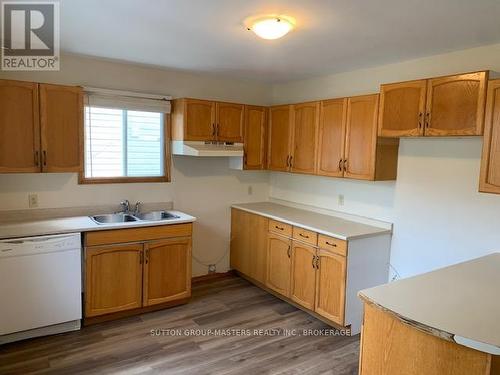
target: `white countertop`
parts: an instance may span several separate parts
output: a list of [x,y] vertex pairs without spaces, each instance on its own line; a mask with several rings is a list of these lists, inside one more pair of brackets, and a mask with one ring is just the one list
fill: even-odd
[[93,221],[87,216],[82,216],[61,218],[44,220],[19,222],[8,224],[0,224],[0,239],[36,236],[43,235],[93,231],[142,227],[166,225],[194,222],[196,218],[187,214],[178,211],[168,210],[181,218],[164,221],[141,221],[121,223],[102,224],[98,224]]
[[427,332],[471,348],[496,355],[500,355],[500,253],[495,253],[466,262],[388,284],[360,291],[359,297],[393,313],[399,318],[416,327]]
[[390,229],[374,226],[329,215],[283,205],[271,202],[259,202],[255,203],[235,204],[231,207],[263,216],[299,227],[343,240],[350,240],[378,235],[391,233]]

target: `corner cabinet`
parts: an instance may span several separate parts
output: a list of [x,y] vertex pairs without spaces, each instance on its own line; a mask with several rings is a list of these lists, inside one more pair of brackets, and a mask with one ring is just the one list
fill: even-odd
[[191,294],[191,242],[192,224],[175,224],[171,225],[90,232],[85,234],[84,266],[85,290],[84,289],[85,323],[113,319],[119,313],[128,315],[187,302]]
[[381,85],[381,92],[379,126],[379,135],[383,137],[431,136],[470,136],[483,134],[484,113],[488,75],[487,71],[477,72],[398,83]]
[[43,84],[28,82],[0,80],[0,173],[71,172],[77,172],[81,170],[80,149],[82,145],[83,121],[83,90],[79,87]]
[[481,165],[480,182],[479,190],[482,192],[500,194],[500,80],[490,80],[488,87],[488,92],[486,110],[485,131]]

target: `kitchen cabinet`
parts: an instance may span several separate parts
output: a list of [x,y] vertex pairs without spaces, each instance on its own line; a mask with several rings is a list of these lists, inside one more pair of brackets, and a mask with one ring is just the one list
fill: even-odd
[[81,87],[41,84],[30,82],[0,80],[0,173],[71,172],[78,172],[81,168],[80,154],[83,128],[83,93]]
[[320,105],[319,139],[318,148],[318,165],[317,174],[320,175],[334,177],[343,177],[344,172],[343,167],[346,126],[348,98],[342,98],[322,101]]
[[380,91],[379,136],[386,137],[423,136],[424,132],[424,116],[426,112],[426,100],[427,80],[416,80],[413,81],[381,85]]
[[85,277],[84,303],[85,307],[85,323],[90,324],[96,321],[113,319],[123,313],[132,314],[140,313],[152,308],[163,308],[168,306],[187,302],[191,294],[191,242],[192,224],[175,224],[171,225],[87,232],[84,237]]
[[291,286],[290,297],[293,301],[310,310],[314,310],[316,291],[316,247],[294,240],[292,247],[291,270]]
[[312,102],[293,105],[293,109],[292,138],[289,163],[291,172],[298,173],[314,174],[316,170],[317,158],[318,129],[319,125],[319,102]]
[[[231,229],[231,268],[237,271],[243,277],[288,302],[299,306],[308,312],[332,325],[351,328],[352,335],[361,331],[362,305],[357,296],[359,290],[386,283],[388,276],[388,266],[390,250],[390,234],[354,239],[344,240],[316,232],[307,222],[299,223],[307,228],[281,221],[274,215],[268,217],[255,211],[249,212],[237,207],[232,208]],[[266,270],[264,281],[251,275],[255,272],[255,266]],[[317,223],[322,220],[309,211],[305,216]],[[261,257],[263,247],[267,249],[267,256],[257,263],[252,259]],[[278,208],[277,212],[284,212],[285,208]],[[252,224],[261,222],[259,226]]]
[[85,256],[85,316],[89,317],[117,312],[141,307],[142,301],[142,289],[143,253],[142,244],[120,244],[108,246],[99,246],[87,249]]
[[81,170],[80,155],[81,143],[83,136],[83,93],[82,88],[57,85],[39,84],[40,100],[41,147],[41,163],[43,172],[77,172]]
[[239,104],[187,98],[173,100],[172,125],[172,140],[197,141],[209,141],[232,142],[240,143],[243,142],[244,121],[244,105]]
[[290,167],[290,160],[292,136],[292,131],[291,122],[293,114],[292,110],[292,106],[286,105],[281,106],[274,106],[269,109],[269,137],[268,160],[268,169],[276,171],[288,171]]
[[143,306],[149,306],[189,297],[191,288],[191,239],[188,237],[175,238],[148,242],[144,244],[144,284],[143,289],[144,293],[143,302]]
[[483,135],[484,113],[488,75],[487,71],[477,72],[390,84],[381,85],[381,92],[379,126],[379,135],[383,137],[429,136],[456,136]]
[[36,83],[4,80],[0,80],[0,173],[23,173],[40,172],[40,138],[38,85]]
[[291,239],[270,232],[268,236],[267,269],[266,286],[278,293],[287,297],[290,295],[291,257]]
[[245,125],[244,138],[244,159],[243,168],[247,170],[257,170],[266,168],[267,158],[267,107],[253,106],[246,105],[244,112],[244,121]]
[[481,165],[480,182],[479,190],[482,192],[500,194],[500,80],[491,80],[488,85],[484,139]]

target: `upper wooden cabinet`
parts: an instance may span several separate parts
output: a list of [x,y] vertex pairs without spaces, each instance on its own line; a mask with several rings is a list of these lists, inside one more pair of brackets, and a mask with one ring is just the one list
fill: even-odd
[[339,177],[343,177],[343,165],[347,111],[347,98],[322,101],[320,107],[319,137],[318,148],[318,163],[317,174],[326,176]]
[[56,172],[79,172],[81,167],[80,152],[83,129],[83,93],[80,87],[64,86],[0,80],[0,173]]
[[79,87],[72,87],[56,85],[39,84],[40,100],[41,145],[42,159],[42,171],[47,172],[79,172],[81,167],[80,152],[83,129],[83,90]]
[[486,89],[488,77],[488,72],[479,72],[432,79],[428,80],[427,99],[427,109],[425,123],[425,135],[436,136],[469,135],[483,135],[484,112],[486,97]]
[[487,101],[483,149],[481,166],[480,183],[479,191],[483,192],[500,194],[500,80],[489,80]]
[[270,107],[269,113],[269,137],[268,160],[268,169],[278,171],[288,171],[290,167],[292,132],[291,120],[293,115],[292,106],[288,105]]
[[253,169],[265,169],[267,160],[267,108],[259,106],[247,106],[245,108],[244,121],[245,125],[244,138],[244,160],[243,167],[248,170]]
[[383,137],[426,136],[443,136],[482,135],[483,131],[484,109],[488,76],[488,72],[484,71],[422,80],[381,85],[381,92],[379,126],[379,135]]
[[381,85],[380,96],[379,129],[379,136],[386,137],[421,136],[424,134],[424,121],[426,101],[427,80],[412,81],[399,83]]
[[293,113],[292,134],[292,146],[290,154],[289,164],[291,172],[314,174],[316,170],[317,160],[318,126],[319,128],[319,102],[312,102],[310,103],[297,104],[292,106]]
[[174,140],[195,141],[210,141],[233,142],[239,143],[243,142],[244,120],[244,105],[240,104],[220,102],[187,98],[173,100],[172,129],[172,137]]
[[38,85],[35,83],[14,81],[0,80],[0,173],[19,173],[40,172],[40,134],[39,111],[39,100]]

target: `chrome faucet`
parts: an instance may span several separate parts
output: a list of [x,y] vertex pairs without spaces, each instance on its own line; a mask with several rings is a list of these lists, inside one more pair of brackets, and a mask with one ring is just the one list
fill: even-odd
[[142,202],[139,201],[135,203],[134,214],[135,216],[136,214],[136,216],[140,214],[140,209]]
[[130,213],[130,204],[128,200],[123,200],[125,201],[120,202],[120,206],[122,207],[122,211],[120,211],[121,213],[128,214]]

